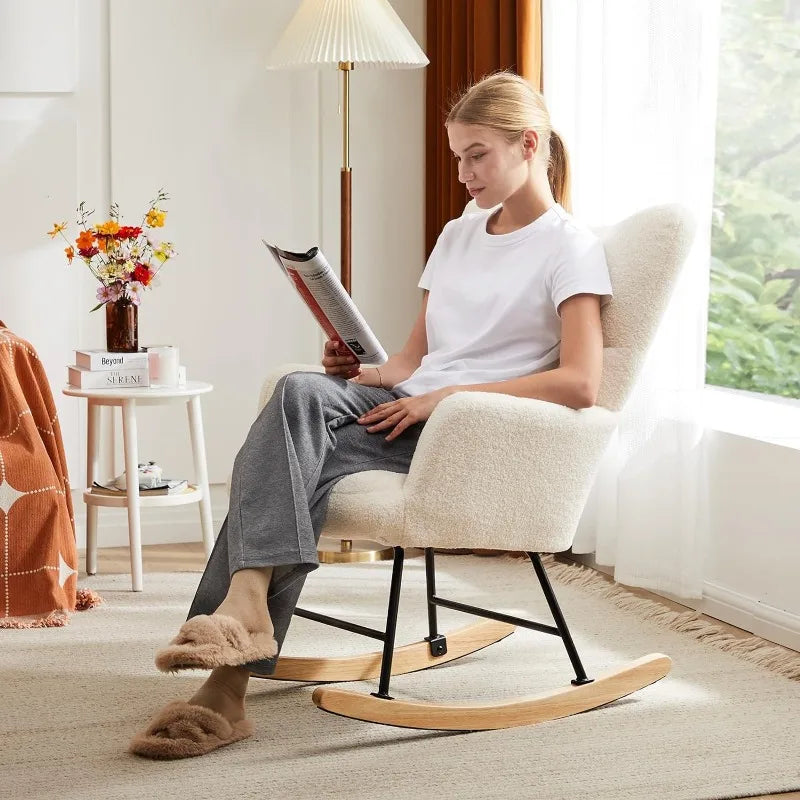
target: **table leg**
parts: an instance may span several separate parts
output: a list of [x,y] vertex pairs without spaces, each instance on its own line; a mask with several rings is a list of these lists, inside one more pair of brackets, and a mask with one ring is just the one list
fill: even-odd
[[[87,477],[86,484],[89,489],[93,486],[93,482],[98,479],[100,406],[88,398],[88,404],[87,459]],[[91,504],[86,504],[86,570],[88,575],[95,575],[97,571],[97,542],[98,506]]]
[[213,525],[210,498],[202,416],[199,395],[193,395],[188,402],[188,411],[193,455],[197,486],[201,492],[200,507],[201,524],[206,560],[210,557],[214,543]]
[[142,561],[138,469],[138,456],[136,410],[136,399],[124,399],[122,407],[123,433],[127,494],[127,506],[130,548],[130,560],[133,591],[142,591]]

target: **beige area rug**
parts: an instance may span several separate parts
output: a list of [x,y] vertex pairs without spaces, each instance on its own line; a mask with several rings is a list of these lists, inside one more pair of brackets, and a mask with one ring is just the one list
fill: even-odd
[[[254,737],[201,758],[170,762],[151,762],[125,753],[129,739],[160,706],[175,698],[188,699],[206,673],[158,674],[152,656],[180,627],[199,578],[199,573],[146,574],[144,594],[130,593],[128,575],[97,576],[80,581],[103,594],[106,605],[74,616],[66,628],[0,631],[0,796],[12,798],[260,798],[513,798],[617,800],[726,798],[800,789],[800,683],[620,606],[620,597],[603,597],[604,582],[581,586],[567,581],[587,582],[581,569],[552,564],[548,569],[589,676],[653,651],[667,653],[675,662],[668,678],[604,708],[536,726],[480,733],[439,733],[372,725],[327,714],[313,707],[310,686],[252,679],[247,708],[258,729]],[[560,639],[520,629],[513,636],[480,652],[434,669],[392,679],[394,696],[427,700],[460,701],[506,698],[563,686],[574,676]],[[442,596],[496,608],[551,624],[552,620],[528,562],[451,556],[437,558],[437,589]],[[391,566],[385,564],[324,567],[309,576],[301,605],[381,628]],[[378,642],[296,618],[286,642],[286,654],[343,654],[372,650]],[[398,644],[426,636],[423,559],[410,559],[406,565]],[[472,618],[441,609],[442,630],[462,626]]]

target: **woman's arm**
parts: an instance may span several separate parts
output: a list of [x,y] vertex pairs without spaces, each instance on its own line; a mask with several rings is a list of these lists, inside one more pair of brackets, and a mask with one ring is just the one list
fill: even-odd
[[504,381],[480,384],[448,386],[427,393],[380,404],[358,419],[358,423],[367,426],[367,432],[374,433],[392,429],[385,439],[390,442],[411,425],[429,419],[439,402],[451,394],[461,391],[493,392],[547,401],[576,409],[592,407],[596,401],[602,369],[602,356],[603,340],[600,319],[600,298],[592,294],[580,294],[571,297],[561,303],[558,310],[561,316],[561,352],[559,366],[550,370]]
[[[365,385],[378,386],[381,382],[384,388],[391,388],[409,377],[419,366],[423,357],[427,354],[428,346],[425,319],[429,292],[425,290],[421,309],[407,340],[402,350],[391,356],[386,363],[377,369],[372,367],[365,367],[362,373],[351,380]],[[377,380],[379,370],[381,381]]]
[[562,302],[558,310],[561,317],[561,342],[559,366],[550,370],[499,382],[448,387],[449,393],[460,391],[494,392],[543,400],[564,405],[576,409],[592,407],[595,403],[599,389],[602,367],[603,338],[600,317],[600,299],[596,294],[578,294]]

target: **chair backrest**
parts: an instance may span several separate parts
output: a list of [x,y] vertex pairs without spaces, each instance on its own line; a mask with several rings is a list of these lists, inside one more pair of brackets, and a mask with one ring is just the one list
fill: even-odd
[[[631,392],[648,348],[652,340],[690,248],[694,233],[694,224],[688,211],[680,205],[670,204],[648,208],[631,216],[612,226],[595,230],[604,245],[614,295],[612,300],[603,308],[601,317],[604,337],[604,364],[597,404],[611,410],[620,410]],[[469,202],[463,213],[478,209],[473,200]]]
[[688,211],[680,205],[672,204],[652,207],[637,213],[612,226],[596,231],[604,245],[614,296],[601,312],[604,338],[604,356],[603,371],[597,404],[612,410],[620,410],[629,396],[690,248],[694,233],[694,223]]

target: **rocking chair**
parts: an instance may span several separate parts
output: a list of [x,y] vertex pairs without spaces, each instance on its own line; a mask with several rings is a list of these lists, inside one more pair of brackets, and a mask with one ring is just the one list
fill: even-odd
[[[693,226],[685,210],[675,204],[650,208],[598,233],[604,243],[615,298],[603,308],[604,369],[596,406],[579,411],[547,402],[494,393],[462,392],[441,401],[423,429],[408,474],[369,470],[342,478],[332,489],[324,534],[342,538],[361,537],[393,546],[394,558],[385,631],[376,630],[297,607],[295,615],[383,641],[383,650],[355,657],[323,658],[279,657],[275,673],[263,678],[316,682],[343,682],[378,678],[378,690],[368,695],[326,685],[314,689],[313,702],[326,711],[361,720],[412,728],[444,730],[484,730],[532,724],[582,712],[617,700],[663,678],[671,668],[670,657],[655,652],[593,678],[587,676],[539,555],[569,549],[595,474],[692,242]],[[509,636],[517,626],[561,637],[575,675],[569,684],[550,692],[493,705],[443,705],[392,699],[389,693],[390,677],[438,665],[476,651]],[[556,625],[544,624],[440,597],[436,592],[434,548],[490,548],[527,553]],[[429,635],[422,641],[394,648],[405,548],[423,548],[425,555]],[[448,634],[438,632],[437,607],[457,610],[486,619]],[[287,364],[270,374],[262,388],[259,409],[266,403],[281,375],[297,370],[322,371],[319,365]]]

